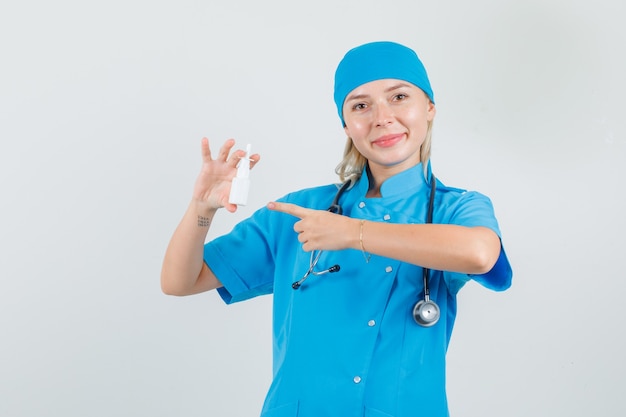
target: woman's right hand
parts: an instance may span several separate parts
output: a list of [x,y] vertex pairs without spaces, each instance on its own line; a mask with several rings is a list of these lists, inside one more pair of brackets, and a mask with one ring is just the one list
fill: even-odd
[[[197,179],[194,187],[193,196],[194,201],[200,206],[203,211],[209,212],[217,209],[223,207],[230,212],[235,212],[238,206],[228,202],[232,181],[237,172],[237,165],[240,159],[245,157],[245,151],[240,149],[230,153],[235,143],[235,139],[228,139],[222,146],[216,159],[212,158],[209,142],[207,138],[203,138],[201,142],[202,156],[202,164],[201,171]],[[259,161],[260,157],[258,154],[250,155],[250,167],[252,168]]]

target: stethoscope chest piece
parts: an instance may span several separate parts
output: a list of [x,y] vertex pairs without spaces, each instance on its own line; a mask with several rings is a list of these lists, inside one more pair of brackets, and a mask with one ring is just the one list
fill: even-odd
[[434,301],[426,300],[421,300],[414,305],[413,312],[413,316],[416,323],[420,325],[425,327],[429,327],[435,325],[439,319],[440,315],[440,310],[438,306]]
[[[436,302],[430,300],[430,292],[429,288],[430,280],[430,269],[424,267],[423,269],[424,298],[416,303],[413,309],[413,316],[416,323],[424,327],[430,327],[436,324],[440,317],[440,310]],[[431,224],[433,219],[434,201],[436,186],[436,180],[433,175],[431,178],[431,188],[426,223]]]

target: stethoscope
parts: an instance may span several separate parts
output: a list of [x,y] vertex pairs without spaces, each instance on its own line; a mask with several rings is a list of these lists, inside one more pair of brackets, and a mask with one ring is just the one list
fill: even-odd
[[[435,301],[430,299],[429,283],[430,277],[430,268],[423,268],[424,298],[415,303],[413,310],[413,315],[415,322],[424,327],[430,327],[434,325],[438,322],[440,315],[440,310]],[[301,279],[292,284],[292,289],[297,290],[307,278],[311,275],[317,276],[336,272],[340,270],[340,266],[337,264],[321,271],[313,270],[321,257],[322,251],[318,251],[312,251],[310,257],[310,265],[308,269]],[[351,181],[346,181],[339,189],[336,194],[332,203],[327,210],[332,213],[339,214],[344,214],[339,201],[344,192],[349,188]],[[426,224],[432,223],[434,207],[434,200],[436,189],[436,178],[431,174],[431,189],[427,213]]]
[[[320,251],[315,250],[311,252],[309,268],[300,280],[293,283],[291,287],[295,290],[299,289],[303,282],[312,274],[316,276],[332,273],[339,271],[340,267],[338,264],[334,265],[327,269],[320,271],[315,271],[314,269],[323,251]],[[332,213],[341,215],[343,212],[342,208],[339,204],[339,200],[343,193],[348,189],[352,181],[346,181],[339,189],[336,194],[332,203],[327,210]]]

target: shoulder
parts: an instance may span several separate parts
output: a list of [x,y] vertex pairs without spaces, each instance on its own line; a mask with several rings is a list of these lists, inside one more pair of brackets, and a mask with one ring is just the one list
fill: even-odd
[[478,191],[449,186],[437,179],[437,187],[436,189],[437,193],[443,201],[449,204],[466,204],[474,202],[487,202],[491,204],[490,198],[484,194]]
[[447,222],[469,226],[487,226],[498,230],[495,219],[493,205],[490,198],[484,194],[478,191],[472,191],[460,188],[448,186],[438,181],[437,188],[436,207],[443,211],[442,215]]

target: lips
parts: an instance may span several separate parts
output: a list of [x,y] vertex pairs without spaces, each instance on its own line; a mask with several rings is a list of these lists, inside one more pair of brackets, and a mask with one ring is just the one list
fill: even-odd
[[385,148],[393,146],[403,139],[404,138],[404,134],[389,134],[378,138],[372,142],[372,146],[373,145],[380,147]]

